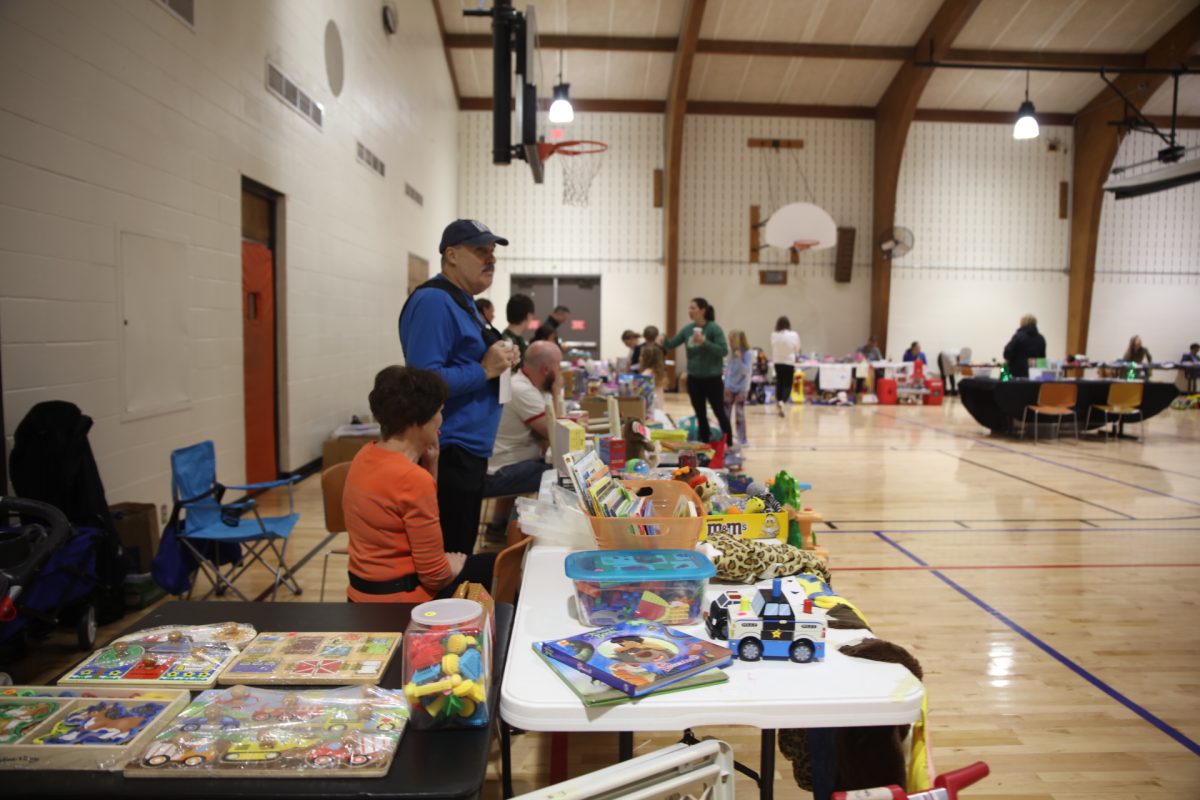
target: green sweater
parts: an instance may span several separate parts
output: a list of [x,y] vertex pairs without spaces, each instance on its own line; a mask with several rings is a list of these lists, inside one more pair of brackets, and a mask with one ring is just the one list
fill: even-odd
[[690,376],[701,378],[721,377],[724,357],[729,353],[725,335],[721,327],[714,322],[708,322],[703,326],[704,342],[699,345],[694,344],[692,339],[694,323],[689,322],[674,336],[665,340],[664,349],[669,352],[682,344],[686,344],[687,361],[687,371]]

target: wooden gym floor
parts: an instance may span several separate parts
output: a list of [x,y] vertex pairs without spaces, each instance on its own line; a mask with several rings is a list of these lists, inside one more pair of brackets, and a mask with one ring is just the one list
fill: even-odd
[[[835,589],[863,608],[877,635],[907,647],[922,663],[929,697],[932,751],[939,772],[981,759],[991,764],[992,776],[963,795],[972,800],[1200,798],[1200,446],[1200,412],[1168,411],[1147,422],[1145,442],[1064,439],[1036,444],[991,436],[951,397],[943,407],[795,407],[780,419],[772,408],[748,407],[747,472],[762,479],[783,468],[815,487],[803,500],[826,516],[820,540],[831,552]],[[550,737],[529,732],[515,738],[514,765],[518,793],[547,783]],[[294,558],[324,538],[319,480],[311,477],[299,486],[301,522],[290,547]],[[48,642],[14,671],[20,680],[47,681],[78,659],[65,635]],[[615,760],[616,735],[571,735],[569,775],[585,774]],[[759,737],[753,729],[697,730],[727,739],[741,762],[757,766]],[[318,555],[299,572],[304,602],[318,599],[322,557]],[[345,596],[345,558],[332,557],[326,600]],[[775,785],[778,798],[800,798],[787,761],[779,757]],[[636,754],[671,743],[670,735],[636,735]],[[483,796],[499,798],[497,750]],[[678,417],[692,413],[685,398],[670,394],[667,409]],[[744,797],[755,796],[751,783],[739,775],[737,790]],[[102,640],[136,621],[129,617],[102,632]]]

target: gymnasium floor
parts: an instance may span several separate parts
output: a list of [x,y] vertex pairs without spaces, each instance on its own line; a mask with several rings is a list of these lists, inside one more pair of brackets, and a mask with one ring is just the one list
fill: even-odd
[[[941,407],[795,407],[782,419],[763,407],[748,407],[747,472],[766,478],[782,467],[815,486],[804,498],[831,523],[820,535],[835,568],[834,587],[865,611],[877,635],[905,646],[923,663],[931,713],[931,745],[939,772],[981,759],[990,763],[993,775],[963,797],[980,800],[1051,798],[1060,800],[1200,797],[1200,430],[1200,412],[1168,411],[1146,423],[1146,442],[1065,439],[1035,444],[989,436],[952,397]],[[516,738],[514,755],[517,792],[544,784],[549,762],[549,737],[527,733]],[[302,522],[290,548],[304,552],[324,536],[318,479],[310,477],[298,488]],[[615,759],[615,734],[570,737],[570,775],[586,773]],[[65,640],[53,640],[22,666],[17,677],[47,680],[77,659]],[[757,731],[726,728],[696,732],[724,737],[746,764],[759,762]],[[316,557],[299,573],[305,600],[317,600],[322,558]],[[775,789],[779,798],[809,797],[795,787],[788,762],[779,758]],[[345,588],[344,557],[332,557],[326,599],[338,599]],[[671,737],[637,735],[635,753],[670,744]],[[483,796],[498,799],[498,753]],[[692,413],[683,398],[670,394],[667,409],[678,416]],[[754,797],[753,785],[739,776],[738,795]]]

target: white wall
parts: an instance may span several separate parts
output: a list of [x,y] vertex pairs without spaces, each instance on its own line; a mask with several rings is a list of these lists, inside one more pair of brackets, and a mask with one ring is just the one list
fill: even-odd
[[[801,336],[803,351],[841,355],[850,353],[867,338],[870,294],[870,257],[868,248],[872,195],[873,122],[853,120],[787,119],[695,115],[685,118],[681,220],[681,262],[677,319],[681,326],[687,321],[686,308],[692,297],[703,296],[716,307],[718,321],[725,330],[745,329],[752,346],[769,347],[769,336],[778,317],[785,314]],[[761,251],[759,264],[749,263],[750,207],[758,204],[763,222],[775,209],[793,202],[814,202],[829,212],[838,225],[857,228],[851,283],[841,285],[833,280],[834,249],[800,254],[800,264],[790,265],[787,252],[770,247]],[[749,138],[803,139],[804,149],[775,151],[747,147]],[[789,283],[783,287],[759,286],[759,269],[786,269]]]
[[[536,186],[527,165],[519,160],[502,167],[491,163],[491,112],[464,112],[460,114],[459,216],[479,219],[510,241],[510,246],[498,248],[498,268],[493,286],[485,295],[496,305],[498,321],[503,322],[512,274],[568,275],[573,274],[601,275],[601,358],[614,358],[628,353],[619,339],[622,330],[664,325],[664,273],[662,263],[662,211],[653,207],[653,171],[661,166],[663,147],[662,116],[650,114],[581,114],[566,129],[566,139],[600,140],[611,145],[607,153],[573,158],[600,159],[600,169],[590,187],[588,207],[564,206],[562,188],[564,156],[552,155],[545,164],[545,183]],[[544,319],[551,309],[538,307],[538,317]]]
[[[457,111],[433,12],[428,2],[408,4],[401,33],[385,37],[376,2],[199,2],[194,32],[153,2],[142,0],[8,0],[0,5],[0,338],[3,343],[4,418],[8,437],[31,405],[46,399],[70,399],[97,421],[90,437],[111,500],[167,501],[169,450],[207,437],[216,440],[222,480],[240,481],[244,467],[240,276],[240,187],[243,174],[284,193],[287,353],[285,468],[295,468],[320,455],[320,444],[334,426],[365,407],[371,377],[380,366],[400,360],[395,320],[404,295],[408,252],[432,259],[441,227],[455,213]],[[122,420],[118,245],[122,231],[185,244],[185,262],[165,266],[186,274],[188,351],[190,404],[179,412]],[[265,63],[268,57],[326,108],[323,132],[265,90]],[[332,17],[341,29],[346,81],[340,98],[330,92],[324,69],[324,25]],[[356,139],[370,147],[388,166],[385,180],[355,161]],[[424,194],[424,208],[404,196],[406,180]]]
[[[932,364],[938,352],[972,348],[974,360],[998,359],[1024,313],[1036,315],[1050,356],[1061,356],[1065,348],[1069,219],[1058,219],[1059,183],[1070,179],[1071,128],[1043,127],[1040,139],[1015,141],[1008,125],[964,125],[916,122],[911,127],[901,169],[895,222],[914,231],[914,250],[893,263],[888,339],[888,354],[898,358],[913,340],[920,341]],[[1063,145],[1055,152],[1048,151],[1048,142],[1057,139]]]
[[[1092,358],[1111,359],[1122,357],[1132,335],[1139,335],[1156,360],[1177,360],[1191,342],[1200,341],[1200,184],[1193,184],[1142,197],[1118,200],[1106,193],[1102,210],[1087,351]],[[1134,133],[1125,138],[1114,161],[1115,167],[1152,159],[1164,144],[1155,136]],[[1179,131],[1179,144],[1193,148],[1200,146],[1200,130]],[[1195,151],[1188,158],[1200,157]]]

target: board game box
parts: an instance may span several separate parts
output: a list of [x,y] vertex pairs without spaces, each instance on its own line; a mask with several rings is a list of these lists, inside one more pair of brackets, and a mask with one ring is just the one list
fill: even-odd
[[190,699],[189,691],[177,689],[137,689],[115,688],[75,689],[35,686],[0,686],[0,769],[64,769],[119,770],[130,755],[173,719]]
[[139,752],[132,754],[125,767],[125,776],[137,778],[170,777],[261,777],[280,778],[325,777],[378,777],[386,775],[409,717],[409,705],[402,692],[371,686],[351,686],[334,689],[281,690],[239,686],[205,691]]
[[213,686],[220,672],[233,661],[239,650],[237,643],[253,637],[255,629],[241,623],[222,623],[216,625],[159,627],[124,636],[95,652],[58,681],[59,685],[117,686],[164,686],[201,689]]
[[258,635],[224,671],[218,681],[223,685],[237,684],[258,685],[325,685],[374,684],[379,682],[403,635],[397,632],[370,633],[324,632],[265,632]]
[[540,642],[539,647],[544,654],[633,697],[641,696],[692,675],[730,664],[733,652],[724,647],[648,620],[634,619],[561,639]]

